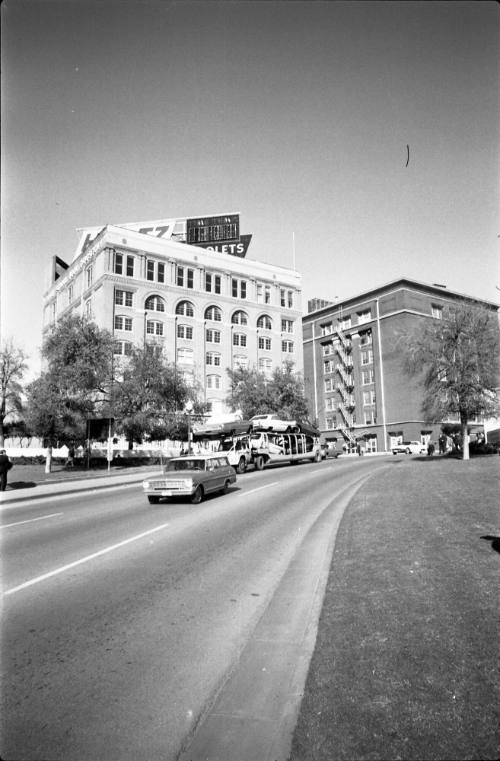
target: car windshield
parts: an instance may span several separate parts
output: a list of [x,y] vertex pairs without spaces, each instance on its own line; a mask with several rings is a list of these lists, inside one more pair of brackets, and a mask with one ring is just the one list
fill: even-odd
[[173,460],[168,463],[166,467],[166,472],[178,471],[193,470],[205,470],[205,461],[200,459],[191,459],[187,458],[180,460]]

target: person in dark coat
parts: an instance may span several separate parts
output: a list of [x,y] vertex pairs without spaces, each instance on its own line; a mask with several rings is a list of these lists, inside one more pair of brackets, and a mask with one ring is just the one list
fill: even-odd
[[0,449],[0,490],[5,491],[7,484],[7,475],[8,471],[12,468],[12,464],[7,455],[5,449]]

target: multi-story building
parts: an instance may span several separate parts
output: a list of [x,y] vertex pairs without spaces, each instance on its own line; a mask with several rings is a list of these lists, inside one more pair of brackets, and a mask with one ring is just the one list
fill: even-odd
[[403,365],[405,335],[421,326],[424,320],[442,318],[444,306],[459,301],[480,304],[496,312],[498,305],[449,291],[444,286],[423,284],[407,279],[401,279],[338,303],[326,303],[318,309],[318,299],[309,302],[310,311],[303,319],[304,363],[305,387],[312,411],[325,438],[337,440],[352,449],[360,442],[367,451],[386,451],[403,440],[436,441],[440,431],[440,424],[426,425],[421,412],[422,390],[418,383],[405,373]]
[[302,372],[301,275],[293,270],[247,259],[245,255],[251,236],[239,235],[239,214],[206,217],[173,219],[82,229],[80,242],[70,265],[54,256],[49,287],[44,296],[44,329],[68,314],[86,315],[114,335],[116,355],[129,355],[133,345],[155,344],[162,347],[165,356],[179,368],[188,380],[199,383],[213,416],[225,412],[230,380],[225,368],[256,367],[267,375],[290,359],[298,372]]

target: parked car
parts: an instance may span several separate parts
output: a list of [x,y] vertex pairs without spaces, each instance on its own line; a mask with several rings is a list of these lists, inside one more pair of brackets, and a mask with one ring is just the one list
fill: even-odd
[[220,423],[211,423],[193,426],[193,434],[197,439],[208,438],[216,438],[222,435],[232,436],[245,434],[252,431],[252,423],[247,420],[234,420]]
[[427,450],[426,446],[420,442],[416,441],[404,441],[399,444],[392,447],[392,451],[394,455],[399,453],[412,454],[425,454]]
[[296,420],[281,420],[277,414],[262,414],[253,416],[250,421],[254,430],[258,430],[282,432],[299,432],[299,426]]
[[231,484],[236,483],[236,473],[225,455],[217,454],[191,455],[173,458],[166,465],[162,475],[147,479],[142,483],[144,492],[150,504],[158,504],[161,498],[189,497],[192,504],[199,504],[203,499],[205,495],[214,492],[227,492]]

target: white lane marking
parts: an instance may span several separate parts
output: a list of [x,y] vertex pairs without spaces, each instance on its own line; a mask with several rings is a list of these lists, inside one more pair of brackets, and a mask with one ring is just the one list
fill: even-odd
[[28,519],[21,521],[16,522],[9,524],[0,525],[0,529],[5,528],[21,525],[29,523],[59,516],[64,514],[61,512],[37,517],[32,519]]
[[273,482],[273,483],[250,490],[243,493],[238,494],[237,496],[241,497],[246,496],[248,495],[273,486],[278,485],[278,482]]
[[66,565],[62,566],[40,576],[34,578],[24,583],[5,591],[4,595],[9,595],[59,574],[101,556],[163,529],[167,527],[170,523],[164,523],[157,527],[141,533],[115,544],[98,551]]

